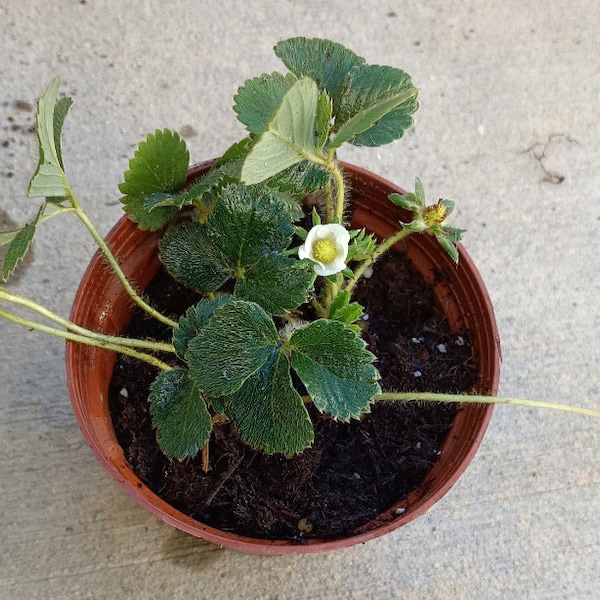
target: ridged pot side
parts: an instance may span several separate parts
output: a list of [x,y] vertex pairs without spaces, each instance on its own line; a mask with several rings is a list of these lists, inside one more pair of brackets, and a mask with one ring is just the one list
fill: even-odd
[[[129,495],[164,521],[192,535],[217,544],[241,551],[259,554],[308,553],[326,551],[368,541],[403,526],[425,512],[450,489],[467,467],[480,444],[492,414],[492,405],[463,405],[458,412],[442,447],[440,458],[421,486],[351,537],[333,540],[310,539],[304,545],[294,545],[287,541],[255,539],[221,531],[198,522],[170,506],[150,490],[131,469],[117,440],[110,415],[108,390],[116,358],[115,354],[98,348],[67,342],[66,349],[67,382],[73,409],[86,440],[105,469]],[[400,245],[427,282],[433,285],[437,305],[455,331],[470,331],[472,347],[480,372],[474,393],[496,395],[500,368],[498,333],[490,300],[479,273],[464,248],[459,248],[460,261],[457,267],[431,236],[416,234]],[[136,309],[116,277],[107,267],[103,258],[96,253],[85,273],[76,294],[71,313],[73,322],[104,333],[115,334],[123,333]],[[409,217],[387,200],[388,193],[404,191],[389,182],[353,165],[342,164],[352,184],[353,211],[352,227],[364,227],[383,238],[398,230],[398,220],[406,221]],[[108,234],[107,240],[126,273],[139,289],[145,289],[160,268],[156,247],[161,234],[141,231],[124,216]],[[205,174],[213,163],[207,161],[190,169],[188,182]],[[435,275],[441,270],[448,272],[443,281]]]

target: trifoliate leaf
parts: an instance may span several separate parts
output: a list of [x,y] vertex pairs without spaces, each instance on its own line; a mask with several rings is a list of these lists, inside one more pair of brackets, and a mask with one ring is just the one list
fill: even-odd
[[295,309],[306,301],[315,279],[314,272],[311,267],[304,269],[295,268],[298,260],[272,253],[263,257],[254,265],[246,270],[244,277],[239,279],[236,284],[235,291],[236,297],[257,303],[267,312],[274,315],[283,315]]
[[365,343],[355,331],[338,321],[319,319],[292,334],[289,343],[292,353],[292,366],[302,381],[317,408],[339,420],[346,421],[353,417],[358,417],[369,409],[373,396],[381,391],[378,384],[379,375],[373,364],[375,356],[365,348]]
[[56,139],[60,140],[62,127],[67,111],[71,104],[70,99],[63,99],[57,104],[57,95],[60,82],[60,78],[55,78],[48,86],[43,96],[39,99],[36,116],[36,128],[39,145],[39,163],[35,174],[30,183],[28,193],[29,197],[50,197],[57,198],[69,196],[69,186],[62,165],[62,158],[60,150],[60,142],[57,148]]
[[[246,270],[260,261],[263,256],[282,251],[289,245],[294,231],[289,209],[278,193],[263,186],[249,188],[239,184],[231,184],[222,189],[208,218],[206,224],[186,222],[170,228],[159,245],[161,259],[169,271],[176,279],[201,292],[211,292],[216,290],[232,277],[242,280],[246,277]],[[300,274],[293,273],[288,279],[291,287],[288,297],[294,298],[298,295],[297,286],[302,285],[305,280]],[[266,263],[273,281],[288,283],[281,274],[274,273],[273,267],[283,267],[287,272],[287,262]],[[252,299],[260,300],[255,283],[260,287],[265,280],[250,274],[249,286],[255,291],[251,292]],[[291,300],[284,300],[283,307],[287,306]]]
[[314,80],[321,91],[325,90],[332,97],[343,79],[353,66],[364,64],[365,60],[340,44],[324,39],[297,37],[279,42],[274,49],[276,55],[280,58],[287,68],[299,78],[307,76]]
[[400,138],[406,129],[412,125],[412,115],[419,106],[416,100],[417,90],[412,84],[410,76],[401,70],[390,67],[371,65],[361,65],[350,71],[340,86],[334,98],[336,125],[336,135],[330,146],[338,147],[347,140],[356,145],[378,146]]
[[157,439],[162,450],[167,457],[171,459],[175,458],[182,459],[195,456],[200,449],[204,447],[209,440],[212,426],[211,419],[204,400],[198,388],[185,369],[174,369],[160,374],[152,385],[149,398],[150,404],[150,410],[157,433]]
[[304,160],[315,159],[316,148],[315,127],[317,108],[319,100],[319,91],[315,82],[307,77],[297,81],[284,96],[280,105],[269,123],[265,132],[261,135],[244,162],[241,173],[241,180],[248,185],[259,183]]
[[297,80],[295,76],[291,74],[285,76],[278,73],[265,74],[245,82],[234,98],[234,108],[240,121],[245,125],[251,133],[262,134],[278,109],[285,95]]
[[233,275],[228,262],[222,251],[214,245],[208,234],[207,226],[196,222],[186,222],[169,228],[159,244],[160,258],[169,272],[175,279],[200,292],[211,292],[216,290]]
[[192,376],[199,387],[212,397],[219,397],[235,393],[248,378],[259,370],[272,358],[278,343],[278,334],[272,319],[257,304],[241,301],[235,301],[226,304],[217,310],[209,321],[189,343],[186,356]]
[[217,309],[229,302],[233,301],[234,297],[228,294],[224,294],[218,296],[211,300],[207,299],[203,299],[195,305],[189,308],[179,322],[179,327],[173,330],[173,345],[177,354],[181,359],[185,359],[189,343],[207,323]]
[[133,157],[129,162],[129,169],[124,176],[125,181],[119,185],[120,191],[125,195],[121,200],[127,213],[143,229],[155,230],[161,228],[171,219],[175,212],[172,206],[151,210],[145,207],[146,197],[156,193],[172,194],[178,191],[185,182],[189,163],[189,154],[184,140],[180,138],[178,134],[165,129],[164,131],[156,130],[155,134],[149,134],[144,142],[140,143]]
[[255,448],[270,454],[279,453],[289,456],[300,452],[312,444],[314,437],[313,427],[301,397],[291,383],[289,358],[282,352],[277,352],[272,359],[253,375],[247,379],[239,390],[228,398],[226,412],[236,423],[244,440]]

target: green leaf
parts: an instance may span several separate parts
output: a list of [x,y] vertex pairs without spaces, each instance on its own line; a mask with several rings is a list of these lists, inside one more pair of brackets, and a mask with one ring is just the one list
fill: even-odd
[[171,275],[184,284],[200,292],[211,292],[216,290],[232,276],[232,272],[222,251],[214,245],[208,234],[206,225],[195,222],[186,222],[169,228],[159,244],[160,258]]
[[316,143],[318,148],[322,149],[329,139],[333,114],[333,104],[326,92],[322,92],[319,97],[317,108],[315,127],[315,132],[317,139]]
[[5,282],[16,267],[18,263],[26,254],[31,244],[38,224],[44,212],[44,204],[39,210],[34,221],[18,231],[12,240],[4,258],[2,269],[2,277]]
[[223,188],[205,224],[185,222],[170,228],[159,245],[161,259],[169,271],[176,279],[201,292],[211,292],[216,290],[232,277],[243,279],[247,268],[255,264],[265,255],[280,251],[289,246],[294,230],[287,205],[276,192],[262,186],[249,188],[239,184],[231,184]]
[[435,236],[442,247],[456,264],[459,262],[459,257],[458,250],[452,241],[445,237],[441,236]]
[[54,141],[56,150],[56,154],[59,164],[64,172],[64,165],[62,156],[61,137],[65,119],[68,112],[73,103],[72,99],[68,97],[65,97],[58,100],[54,109],[53,121],[54,137]]
[[291,383],[289,358],[282,352],[277,352],[271,360],[245,381],[241,388],[228,399],[226,411],[237,425],[244,440],[254,447],[267,453],[281,453],[289,457],[304,450],[312,444],[314,437],[313,427],[301,397]]
[[70,102],[69,100],[61,101],[57,113],[55,109],[57,105],[57,95],[60,82],[60,78],[55,78],[48,86],[43,96],[39,99],[36,117],[36,128],[39,145],[39,161],[37,169],[30,183],[28,193],[29,197],[64,197],[69,195],[69,186],[62,167],[62,158],[60,154],[60,145],[57,150],[56,139],[60,139],[61,130]]
[[2,246],[11,243],[14,239],[24,228],[19,228],[19,229],[7,231],[0,231],[0,246]]
[[149,398],[150,404],[150,410],[157,433],[157,439],[162,450],[169,459],[177,458],[183,459],[189,456],[194,456],[209,440],[212,426],[211,419],[204,400],[198,388],[185,369],[174,369],[160,374],[152,385]]
[[[38,224],[54,216],[69,210],[71,208],[60,205],[50,199],[41,206],[41,210],[42,214],[37,216],[37,224]],[[0,246],[10,244],[20,233],[24,231],[25,227],[14,230],[6,231],[0,231]]]
[[124,176],[125,181],[119,185],[120,191],[124,194],[132,196],[139,195],[147,196],[156,192],[172,193],[177,191],[185,181],[189,163],[189,154],[184,140],[180,138],[178,133],[166,129],[162,131],[156,130],[154,134],[148,134],[146,140],[140,143],[133,157],[129,162],[129,169]]
[[391,193],[388,197],[390,201],[394,204],[412,212],[419,212],[420,208],[425,205],[420,203],[415,194],[409,193],[405,195],[401,195],[396,193]]
[[120,191],[125,195],[121,200],[124,209],[133,221],[137,223],[141,229],[156,230],[166,225],[176,212],[171,205],[154,210],[146,208],[145,203],[147,198],[155,193],[172,194],[178,191],[185,182],[189,163],[189,155],[185,142],[177,133],[165,129],[148,135],[145,141],[140,143],[133,157],[129,162],[129,169],[124,176],[124,182],[119,185]]
[[329,318],[335,320],[348,324],[354,323],[356,321],[363,315],[363,307],[357,302],[350,303],[350,293],[345,290],[341,290],[331,304],[329,311]]
[[364,260],[372,256],[377,246],[377,242],[373,234],[367,234],[365,230],[361,229],[362,230],[352,230],[350,233],[352,241],[349,247],[347,259],[348,262],[352,260]]
[[194,338],[202,328],[206,326],[216,310],[235,299],[230,294],[222,294],[211,300],[207,299],[203,299],[195,305],[189,308],[179,322],[179,327],[173,330],[173,345],[177,354],[181,359],[185,359],[186,354],[190,340]]
[[191,375],[202,390],[212,397],[221,397],[236,392],[248,378],[265,365],[273,357],[278,341],[278,335],[274,323],[261,307],[253,303],[241,301],[233,301],[216,310],[206,326],[201,329],[196,337],[189,342],[188,351],[186,355]]
[[240,87],[237,94],[234,98],[234,108],[240,121],[253,133],[260,134],[264,132],[280,105],[285,95],[298,79],[292,73],[285,76],[278,73],[264,74],[259,77],[246,81],[244,86]]
[[[322,188],[330,181],[330,174],[323,168],[304,159],[303,161],[290,167],[271,177],[265,181],[266,185],[293,196],[298,200],[302,200],[305,196]],[[299,208],[298,218],[303,217],[303,212]]]
[[254,264],[264,255],[282,250],[288,246],[294,231],[292,221],[285,204],[277,194],[264,186],[249,188],[240,184],[230,184],[223,189],[215,206],[208,218],[207,225],[208,236],[226,257],[232,267],[244,267]]
[[241,173],[241,180],[248,185],[259,183],[306,159],[312,160],[316,158],[316,147],[315,128],[319,91],[315,82],[307,77],[297,81],[284,96],[280,105],[265,131],[254,146],[244,162]]
[[416,100],[417,90],[412,84],[410,76],[401,70],[390,67],[371,65],[362,65],[350,71],[334,97],[336,124],[336,135],[330,147],[338,147],[347,140],[356,145],[378,146],[400,138],[406,129],[412,125],[412,115],[419,106]]
[[225,175],[221,169],[213,169],[197,182],[188,189],[176,194],[170,194],[158,192],[147,197],[144,204],[144,208],[149,211],[153,211],[157,208],[168,206],[179,208],[201,202],[206,202],[209,195],[219,188],[225,179]]
[[[173,206],[165,206],[156,208],[152,207],[148,208],[146,205],[146,197],[142,195],[126,196],[121,199],[123,205],[123,209],[129,217],[141,230],[156,231],[166,226],[173,218],[177,211]],[[170,195],[162,193],[161,198],[164,199]],[[157,193],[151,196],[156,197]]]
[[346,75],[353,67],[365,63],[364,59],[338,43],[323,39],[296,37],[278,43],[274,49],[276,55],[280,58],[287,68],[299,78],[307,76],[316,82],[320,90],[324,90],[332,97]]
[[378,383],[379,374],[373,365],[374,355],[365,349],[365,343],[355,331],[338,321],[320,319],[293,333],[289,342],[292,353],[292,365],[305,386],[315,405],[321,411],[327,413],[337,419],[346,421],[353,417],[358,417],[369,409],[373,396],[380,391]]
[[417,177],[415,181],[415,197],[417,201],[419,206],[424,207],[426,203],[425,196],[424,187],[421,180]]
[[254,265],[245,271],[244,277],[239,279],[236,284],[235,291],[236,297],[257,303],[267,312],[274,315],[283,315],[295,309],[306,301],[315,278],[312,266],[305,269],[296,268],[298,260],[273,253],[264,256]]

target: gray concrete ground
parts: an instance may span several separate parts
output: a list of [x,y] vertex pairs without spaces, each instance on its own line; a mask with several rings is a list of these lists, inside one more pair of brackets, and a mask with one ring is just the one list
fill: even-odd
[[[420,175],[430,194],[458,200],[455,224],[468,230],[466,246],[478,264],[494,301],[503,345],[502,394],[600,407],[600,258],[600,10],[597,0],[504,0],[488,3],[466,0],[412,2],[335,0],[235,2],[80,0],[8,0],[0,5],[0,216],[6,222],[24,223],[38,206],[24,196],[37,154],[31,107],[54,75],[63,77],[63,90],[76,100],[66,128],[65,159],[74,187],[103,233],[120,217],[117,185],[133,149],[146,133],[165,126],[184,132],[196,162],[219,154],[243,133],[231,109],[231,97],[246,78],[281,67],[270,49],[278,40],[295,35],[328,37],[346,44],[371,61],[405,68],[422,91],[415,126],[401,142],[375,150],[344,151],[343,156],[407,187]],[[498,407],[479,453],[462,479],[429,513],[396,533],[362,546],[321,556],[260,558],[223,550],[189,537],[160,522],[122,493],[97,463],[84,442],[71,411],[63,373],[62,342],[0,322],[0,598],[61,598],[444,599],[600,599],[600,468],[598,461],[600,423],[586,417],[522,408]],[[11,286],[65,315],[93,247],[81,226],[67,219],[44,226],[34,247],[35,259]]]

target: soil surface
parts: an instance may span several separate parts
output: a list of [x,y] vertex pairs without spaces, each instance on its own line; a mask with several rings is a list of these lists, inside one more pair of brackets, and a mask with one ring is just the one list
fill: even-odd
[[[157,444],[147,401],[149,386],[157,373],[152,367],[125,356],[119,356],[111,385],[111,412],[117,436],[134,471],[157,495],[193,518],[217,528],[257,538],[290,540],[299,544],[309,537],[344,538],[417,488],[440,455],[440,447],[456,413],[455,404],[379,403],[361,420],[340,424],[312,409],[311,414],[316,429],[314,446],[290,459],[258,453],[241,441],[232,422],[215,425],[210,443],[210,472],[203,473],[201,456],[183,461],[165,459]],[[454,334],[434,307],[433,294],[403,256],[393,251],[377,264],[372,277],[358,284],[354,297],[365,307],[364,336],[376,358],[383,390],[456,392],[469,388],[477,377],[477,367],[471,356],[468,333]],[[182,311],[198,299],[160,272],[147,292],[159,309],[172,311],[176,299]],[[127,334],[162,339],[166,333],[154,321],[138,313],[133,320]]]

